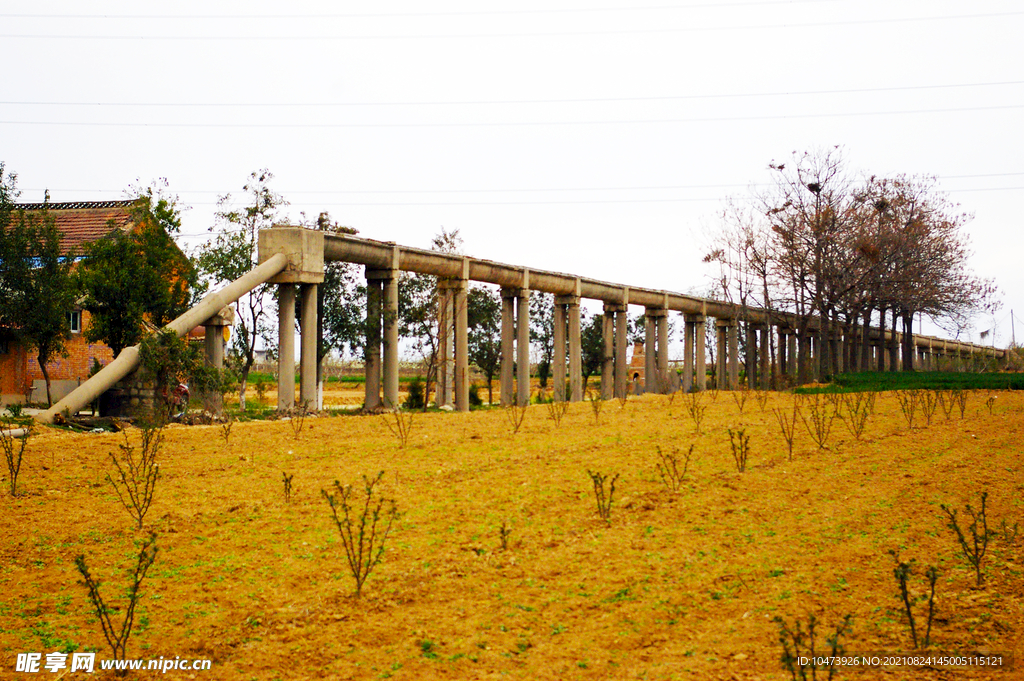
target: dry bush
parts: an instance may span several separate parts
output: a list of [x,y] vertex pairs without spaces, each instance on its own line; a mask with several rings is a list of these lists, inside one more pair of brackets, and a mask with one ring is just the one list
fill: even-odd
[[913,424],[920,401],[920,397],[917,390],[898,390],[894,392],[896,397],[899,402],[902,412],[908,424],[909,428],[913,429]]
[[[967,527],[967,531],[962,530],[958,521],[958,511],[942,503],[941,508],[948,518],[947,525],[955,534],[962,553],[967,562],[975,568],[978,587],[982,582],[981,563],[987,549],[989,538],[993,533],[989,531],[987,524],[986,505],[988,491],[981,493],[981,510],[975,511],[969,503],[965,507],[966,514],[971,517],[972,523]],[[979,521],[981,526],[979,531]]]
[[743,413],[747,400],[751,391],[744,386],[742,386],[738,389],[730,392],[731,396],[738,408],[740,414]]
[[391,411],[381,414],[380,418],[388,429],[398,440],[401,448],[406,447],[413,429],[415,410],[402,411],[399,407]]
[[591,407],[595,421],[595,425],[600,425],[600,415],[604,403],[600,396],[589,390],[587,394],[587,399]]
[[106,478],[114,488],[120,502],[136,521],[139,529],[142,529],[144,518],[153,500],[156,484],[160,475],[159,466],[156,459],[163,436],[162,428],[145,425],[141,428],[140,448],[136,449],[129,441],[127,432],[124,433],[125,443],[119,446],[121,457],[111,452],[110,457],[117,471],[117,481],[107,473]]
[[728,431],[732,453],[737,469],[737,471],[741,473],[745,471],[750,451],[749,442],[750,436],[745,434],[745,429],[739,429],[734,433],[731,428]]
[[[615,490],[615,484],[619,477],[618,473],[608,481],[608,475],[603,475],[598,472],[593,472],[588,469],[587,472],[591,479],[593,484],[598,514],[604,521],[610,524],[610,515],[611,507]],[[606,483],[608,483],[608,489],[606,489]]]
[[819,450],[826,448],[836,414],[834,407],[825,400],[820,399],[820,394],[815,394],[813,402],[808,398],[807,411],[811,417],[809,419],[800,414],[804,424],[811,437],[818,446]]
[[793,461],[793,448],[796,430],[795,425],[799,415],[799,408],[794,400],[792,411],[788,412],[780,408],[773,409],[783,437],[787,445],[788,449],[789,460]]
[[[140,591],[142,583],[157,554],[156,535],[151,533],[148,538],[143,541],[132,578],[132,582],[127,591],[128,604],[124,611],[124,616],[119,629],[115,625],[110,614],[118,612],[120,608],[112,608],[105,603],[99,591],[101,583],[91,575],[83,555],[78,555],[75,559],[76,567],[83,578],[83,583],[89,591],[89,597],[95,614],[101,625],[103,633],[115,659],[124,660],[128,641],[133,627],[136,608],[141,595]],[[122,676],[126,675],[126,670],[118,670],[115,675]]]
[[356,583],[355,595],[359,598],[364,583],[372,571],[382,560],[387,538],[398,515],[396,502],[392,499],[386,499],[375,488],[384,475],[383,470],[373,479],[363,475],[364,498],[360,501],[355,499],[351,485],[342,486],[337,480],[334,484],[335,494],[322,489],[322,495],[330,506],[333,518],[342,540],[348,565]]
[[569,402],[566,400],[558,401],[553,399],[545,404],[549,418],[555,423],[557,429],[560,425],[562,420],[567,413],[569,408]]
[[939,391],[931,390],[920,390],[919,399],[922,412],[926,420],[926,425],[930,426],[934,415],[939,403]]
[[676,492],[681,488],[694,452],[694,445],[691,444],[688,450],[682,457],[682,469],[679,468],[680,458],[680,449],[676,446],[671,453],[663,453],[660,447],[656,447],[660,460],[656,465],[656,469],[667,488],[671,491]]
[[792,627],[780,616],[775,616],[772,621],[779,627],[778,640],[783,650],[779,659],[783,669],[790,673],[792,681],[807,681],[807,679],[817,679],[817,671],[828,671],[828,679],[832,679],[835,672],[837,659],[843,655],[844,649],[839,640],[842,636],[849,633],[852,627],[852,614],[847,614],[831,634],[826,637],[828,654],[815,646],[817,618],[814,614],[809,614],[806,630],[799,619],[795,619]]
[[11,496],[17,496],[17,481],[23,459],[23,455],[29,438],[32,434],[30,428],[25,428],[24,434],[18,437],[14,437],[8,434],[18,427],[11,418],[0,419],[0,448],[3,452],[5,461],[8,471],[9,488]]
[[702,432],[701,428],[707,407],[703,402],[703,397],[704,393],[700,392],[687,393],[685,405],[687,412],[693,421],[698,435]]
[[867,420],[871,412],[871,400],[866,393],[845,393],[837,414],[857,441],[861,439],[865,430]]
[[528,404],[519,405],[518,403],[514,403],[504,408],[505,417],[511,426],[513,437],[519,432],[525,419],[525,414],[528,408]]

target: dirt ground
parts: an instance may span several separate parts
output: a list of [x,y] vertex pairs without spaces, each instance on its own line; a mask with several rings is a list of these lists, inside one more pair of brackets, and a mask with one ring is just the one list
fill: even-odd
[[[393,416],[346,416],[214,426],[169,426],[159,456],[161,474],[143,531],[139,531],[105,479],[124,434],[78,434],[43,427],[29,442],[16,498],[9,495],[5,470],[0,496],[0,678],[60,678],[59,673],[15,674],[17,653],[77,650],[111,656],[73,560],[84,555],[119,623],[139,541],[153,530],[159,553],[143,584],[127,657],[212,658],[211,672],[140,672],[136,678],[281,679],[785,679],[776,616],[806,624],[809,613],[819,620],[816,650],[824,650],[826,633],[850,613],[853,627],[840,641],[851,654],[913,651],[890,550],[914,562],[909,591],[922,639],[927,617],[927,566],[938,567],[930,653],[958,654],[986,651],[1017,657],[1013,671],[945,671],[934,668],[842,670],[838,678],[935,679],[1024,679],[1024,531],[1012,536],[1013,525],[1024,522],[1024,395],[1002,392],[987,406],[988,393],[970,394],[964,418],[936,411],[929,426],[920,412],[910,429],[893,394],[880,395],[860,441],[836,418],[826,448],[820,450],[799,422],[791,461],[773,409],[792,410],[794,395],[750,396],[743,405],[730,393],[705,393],[706,416],[698,435],[685,397],[648,396],[604,403],[596,421],[591,403],[572,404],[559,426],[543,404],[529,407],[517,434],[507,411],[416,414],[404,449],[386,425]],[[400,510],[382,557],[357,599],[339,535],[321,492],[337,480],[360,489],[361,476],[385,472],[379,487]],[[984,581],[979,588],[939,505],[978,508],[984,490],[991,538],[982,563]],[[659,452],[685,454],[693,444],[693,456],[680,491],[669,491],[658,472]],[[598,517],[591,471],[617,477],[609,523]],[[738,472],[730,445],[729,428],[750,437],[746,472]],[[328,405],[359,398],[358,390],[327,395]],[[286,502],[282,475],[293,474],[291,500]],[[509,530],[504,550],[500,527]]]

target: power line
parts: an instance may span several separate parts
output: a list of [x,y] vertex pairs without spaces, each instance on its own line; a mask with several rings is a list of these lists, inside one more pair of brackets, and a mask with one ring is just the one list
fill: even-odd
[[[382,195],[436,194],[533,193],[600,191],[657,191],[691,189],[724,189],[769,186],[769,182],[678,185],[576,187],[507,188],[487,189],[424,189],[402,190],[282,190],[278,193],[284,196],[325,195],[360,195],[373,194]],[[39,192],[43,191],[77,193],[124,193],[121,189],[26,188],[21,190],[25,192]],[[1008,173],[994,173],[947,175],[938,176],[938,180],[1024,176],[1024,172],[1010,172]],[[183,189],[172,193],[184,195],[208,194],[223,195],[221,191]],[[1024,187],[1000,187],[996,188],[956,189],[947,191],[977,191],[1016,190]],[[212,203],[202,203],[198,205],[216,205]]]
[[993,106],[885,111],[847,112],[808,114],[789,114],[754,116],[710,117],[650,119],[547,121],[432,123],[308,123],[304,124],[284,123],[163,123],[60,121],[22,121],[14,120],[0,121],[4,125],[103,127],[248,129],[333,129],[356,128],[458,128],[481,127],[531,127],[548,126],[694,123],[737,122],[763,120],[796,120],[887,115],[909,115],[1022,109],[1024,105],[998,105]]
[[1023,85],[1024,81],[1004,81],[999,82],[926,85],[785,92],[733,93],[628,97],[578,98],[574,99],[426,101],[390,102],[314,102],[300,103],[278,102],[250,103],[226,102],[198,102],[194,103],[176,102],[87,102],[83,101],[67,102],[45,101],[0,101],[0,105],[129,107],[151,107],[202,108],[210,107],[275,108],[295,107],[308,108],[360,107],[365,106],[423,106],[557,104],[614,102],[667,101],[791,96],[804,96],[928,90]]
[[872,25],[939,21],[955,21],[984,18],[1002,18],[1024,15],[1019,11],[998,13],[874,19],[822,22],[693,27],[637,29],[617,29],[586,31],[555,31],[455,34],[435,34],[319,35],[286,36],[278,35],[246,36],[124,35],[21,34],[2,34],[0,38],[13,39],[105,40],[178,41],[298,41],[306,42],[343,40],[485,39],[529,37],[559,37],[646,34],[663,34],[774,29],[796,29],[821,28],[841,26]]
[[132,19],[163,20],[186,19],[239,20],[243,19],[266,20],[299,19],[367,18],[439,17],[462,16],[493,16],[555,14],[571,14],[628,11],[628,12],[731,7],[746,6],[769,6],[783,4],[819,4],[836,0],[769,0],[765,1],[714,2],[679,5],[661,5],[630,7],[608,7],[565,9],[483,10],[436,12],[376,13],[279,14],[273,15],[103,15],[63,14],[59,15],[37,14],[0,14],[0,18],[90,19]]

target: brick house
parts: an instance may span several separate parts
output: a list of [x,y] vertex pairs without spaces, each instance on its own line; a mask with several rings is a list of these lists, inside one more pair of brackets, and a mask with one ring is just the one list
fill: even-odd
[[[103,237],[115,230],[130,231],[133,227],[130,210],[135,201],[112,201],[50,203],[45,205],[61,234],[60,244],[62,255],[72,250],[81,253],[85,244]],[[80,309],[72,309],[67,311],[71,319],[71,337],[66,346],[68,357],[57,357],[46,366],[51,379],[51,392],[55,401],[61,398],[87,379],[95,360],[104,365],[113,360],[113,353],[104,343],[88,343],[83,333],[89,322],[89,313]],[[36,356],[11,334],[0,329],[0,404],[29,401],[45,401],[45,384]],[[44,210],[44,204],[38,203],[14,204],[14,209],[29,212]]]

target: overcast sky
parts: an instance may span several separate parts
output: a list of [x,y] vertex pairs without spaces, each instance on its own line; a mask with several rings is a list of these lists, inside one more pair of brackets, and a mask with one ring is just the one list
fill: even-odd
[[1024,8],[1018,0],[880,0],[724,1],[521,0],[514,2],[162,2],[0,2],[0,54],[5,54],[0,112],[0,161],[17,174],[22,201],[67,201],[123,198],[128,185],[164,177],[185,206],[182,243],[190,249],[208,237],[219,195],[240,191],[250,172],[267,167],[275,176],[271,186],[291,203],[282,213],[295,220],[325,212],[367,237],[423,248],[441,227],[460,230],[468,255],[641,286],[687,292],[705,289],[713,272],[700,263],[726,197],[742,197],[769,180],[768,163],[799,151],[842,145],[851,170],[880,175],[903,173],[939,176],[942,188],[976,218],[968,225],[976,274],[993,278],[1002,291],[1003,307],[995,316],[977,319],[971,339],[995,324],[997,345],[1010,340],[1010,310],[1024,316],[1024,246],[1018,207],[1024,196],[1024,137],[1020,131],[1024,101]]

